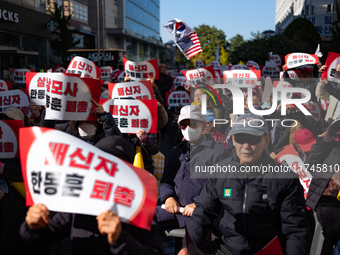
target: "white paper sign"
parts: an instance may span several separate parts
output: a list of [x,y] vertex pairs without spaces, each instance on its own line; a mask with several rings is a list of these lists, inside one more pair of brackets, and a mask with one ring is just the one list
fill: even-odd
[[26,84],[26,73],[28,72],[32,72],[28,69],[15,69],[14,72],[14,82],[20,84]]
[[80,74],[80,77],[84,78],[88,78],[99,79],[100,77],[100,71],[96,69],[99,69],[93,62],[87,59],[82,57],[77,56],[73,58],[72,59],[67,69],[66,73]]

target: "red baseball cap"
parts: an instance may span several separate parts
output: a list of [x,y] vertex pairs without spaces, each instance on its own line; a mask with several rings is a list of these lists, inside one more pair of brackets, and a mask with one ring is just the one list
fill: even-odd
[[312,74],[312,70],[309,68],[305,67],[301,70],[301,74],[303,72],[307,72],[311,74]]
[[312,132],[307,129],[300,129],[295,132],[294,137],[295,142],[297,143],[304,152],[309,152],[311,149],[312,145],[316,143],[316,141],[312,133]]

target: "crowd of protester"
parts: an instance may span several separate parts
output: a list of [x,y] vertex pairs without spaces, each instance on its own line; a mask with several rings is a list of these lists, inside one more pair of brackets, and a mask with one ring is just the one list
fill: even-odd
[[[256,254],[276,237],[284,254],[310,254],[317,220],[321,224],[324,240],[321,255],[334,254],[338,251],[337,243],[340,238],[340,203],[338,196],[340,189],[340,173],[309,171],[314,178],[306,185],[310,188],[306,197],[298,175],[292,171],[262,172],[241,172],[242,167],[279,166],[278,155],[292,143],[302,162],[314,170],[317,165],[339,165],[340,127],[331,134],[327,134],[328,127],[340,118],[340,85],[319,77],[320,73],[327,70],[327,66],[302,67],[300,80],[290,80],[286,65],[283,66],[283,79],[294,87],[301,87],[310,91],[312,102],[318,103],[321,99],[329,102],[327,110],[322,110],[319,120],[305,114],[295,104],[286,105],[286,116],[281,116],[281,104],[269,115],[260,116],[252,113],[247,104],[248,90],[244,90],[244,115],[233,114],[233,95],[226,89],[214,88],[214,84],[199,83],[190,88],[191,101],[189,105],[174,107],[167,107],[165,94],[173,89],[183,91],[183,87],[174,88],[172,84],[173,78],[169,75],[165,64],[159,64],[159,80],[148,78],[152,85],[157,103],[158,133],[148,133],[142,130],[134,134],[122,134],[110,113],[105,112],[102,105],[92,102],[96,107],[92,112],[98,116],[98,121],[57,121],[44,119],[45,111],[31,102],[30,108],[33,118],[29,120],[24,112],[14,107],[7,107],[0,114],[0,120],[23,120],[26,126],[39,126],[61,130],[132,164],[137,146],[141,146],[144,168],[158,179],[159,185],[158,203],[150,232],[121,222],[119,216],[107,210],[96,217],[85,215],[49,211],[44,204],[36,204],[29,208],[25,206],[25,199],[12,187],[11,182],[22,182],[20,159],[0,159],[0,254],[51,254],[55,244],[69,238],[72,245],[72,254],[164,254],[164,230],[184,228],[194,244],[205,254]],[[260,80],[251,91],[253,107],[258,110],[270,108],[273,101],[261,102],[265,84]],[[154,156],[159,154],[163,143],[173,144],[172,150],[166,154],[162,167],[157,166]],[[101,98],[109,99],[108,84],[117,80],[103,81]],[[218,166],[237,170],[211,173],[206,170]],[[202,97],[205,93],[207,101],[206,114],[202,114]],[[185,237],[179,255],[188,254]],[[302,93],[292,93],[291,98],[304,98]],[[224,119],[226,123],[217,125],[215,121]],[[126,76],[123,82],[130,82],[130,77]],[[264,124],[254,127],[250,122]],[[117,146],[123,147],[125,152],[118,151]],[[244,123],[244,125],[230,125],[230,123]],[[5,78],[12,83],[10,76]]]

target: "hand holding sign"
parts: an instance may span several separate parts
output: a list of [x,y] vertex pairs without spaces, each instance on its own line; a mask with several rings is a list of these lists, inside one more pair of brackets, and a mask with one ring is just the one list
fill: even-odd
[[98,103],[94,100],[93,99],[91,100],[92,102],[97,108],[96,107],[93,111],[92,109],[91,115],[92,114],[98,115],[104,113],[105,111],[102,105]]
[[167,212],[171,213],[175,214],[173,213],[177,213],[179,212],[179,208],[180,206],[178,202],[176,201],[174,197],[168,197],[165,201],[165,208]]
[[108,238],[108,240],[111,244],[117,241],[122,231],[122,226],[121,222],[120,217],[112,212],[113,211],[106,210],[99,215],[97,216],[98,228],[99,232],[103,235],[107,234]]
[[26,216],[26,221],[30,228],[37,230],[45,227],[49,225],[50,224],[49,215],[50,213],[46,206],[43,204],[39,203],[32,206],[29,209]]

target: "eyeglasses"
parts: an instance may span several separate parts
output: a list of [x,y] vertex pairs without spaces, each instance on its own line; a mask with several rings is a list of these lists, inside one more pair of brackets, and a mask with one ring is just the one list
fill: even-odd
[[235,142],[239,144],[249,143],[247,144],[251,145],[255,145],[261,142],[263,140],[261,139],[267,135],[265,134],[261,136],[248,135],[242,134],[235,134],[234,137]]
[[196,128],[197,128],[199,124],[198,123],[198,122],[193,121],[189,121],[191,122],[187,124],[185,123],[180,123],[180,127],[183,131],[184,130],[188,127],[186,126],[190,126],[190,127],[195,129]]

